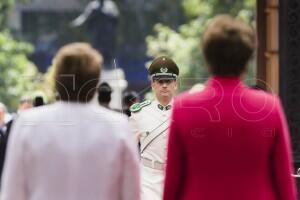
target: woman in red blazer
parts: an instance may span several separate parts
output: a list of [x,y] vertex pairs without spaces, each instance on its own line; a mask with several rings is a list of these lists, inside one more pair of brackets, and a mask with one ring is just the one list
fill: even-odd
[[213,76],[207,82],[204,90],[194,93],[186,93],[175,99],[170,130],[164,193],[163,200],[296,200],[295,184],[291,175],[292,167],[289,132],[283,111],[278,98],[263,91],[251,89],[241,82],[240,77],[246,70],[246,66],[255,48],[255,34],[252,28],[240,20],[231,17],[226,14],[213,19],[205,32],[203,40],[203,52],[210,70]]

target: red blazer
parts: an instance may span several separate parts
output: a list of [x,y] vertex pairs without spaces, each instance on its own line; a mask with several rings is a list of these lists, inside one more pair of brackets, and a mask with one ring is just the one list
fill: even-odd
[[289,132],[283,111],[278,98],[263,91],[251,89],[242,83],[239,78],[214,77],[208,81],[203,91],[192,94],[186,93],[175,99],[170,131],[167,160],[164,195],[163,200],[296,200],[296,192],[294,180],[291,176],[292,172],[292,165]]

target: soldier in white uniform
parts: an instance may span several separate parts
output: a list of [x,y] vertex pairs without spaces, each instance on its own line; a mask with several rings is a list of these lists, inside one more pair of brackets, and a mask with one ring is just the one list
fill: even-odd
[[177,77],[179,74],[179,70],[174,61],[167,57],[163,56],[155,59],[150,66],[148,71],[151,78],[151,83],[152,89],[155,95],[155,100],[152,101],[148,100],[135,104],[131,106],[131,113],[130,122],[134,130],[137,141],[140,142],[141,161],[142,167],[141,180],[142,200],[161,200],[162,198],[164,175],[164,167],[166,158],[167,134],[168,131],[172,105],[172,100],[177,88]]

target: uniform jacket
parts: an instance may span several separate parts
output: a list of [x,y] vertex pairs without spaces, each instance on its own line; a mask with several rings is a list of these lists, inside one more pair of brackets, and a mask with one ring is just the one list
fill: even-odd
[[4,168],[1,196],[1,200],[109,200],[139,200],[139,179],[138,156],[134,142],[130,132],[127,119],[116,113],[96,105],[60,102],[52,105],[40,107],[32,110],[26,111],[20,115],[12,129],[8,145],[7,157]]
[[295,189],[295,184],[292,177],[292,165],[289,132],[283,111],[278,98],[265,92],[250,89],[241,82],[239,78],[212,77],[207,83],[203,91],[192,94],[184,94],[176,99],[173,110],[168,149],[164,196],[163,200],[292,200],[296,200]]
[[[161,163],[165,163],[165,158],[167,142],[167,131],[169,126],[169,122],[171,114],[171,109],[166,109],[167,106],[163,108],[164,107],[159,108],[160,104],[156,99],[149,104],[141,108],[141,110],[136,112],[132,112],[130,119],[130,123],[132,127],[134,134],[141,134],[140,143],[142,144],[147,136],[152,133],[156,130],[164,130],[163,133],[150,143],[148,147],[142,152],[141,157],[149,159],[153,161],[157,161]],[[172,101],[169,107],[171,108]],[[166,128],[163,127],[168,127]]]

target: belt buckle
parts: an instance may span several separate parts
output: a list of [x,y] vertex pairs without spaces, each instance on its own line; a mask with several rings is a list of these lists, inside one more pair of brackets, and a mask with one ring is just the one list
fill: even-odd
[[155,165],[156,161],[155,160],[151,160],[151,167],[154,169],[156,169]]

